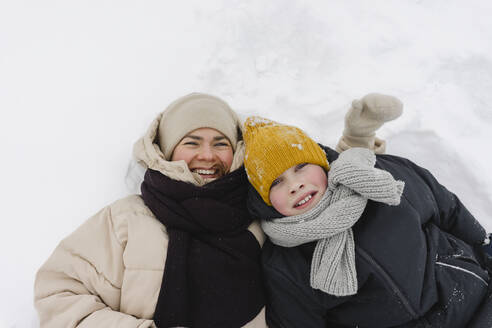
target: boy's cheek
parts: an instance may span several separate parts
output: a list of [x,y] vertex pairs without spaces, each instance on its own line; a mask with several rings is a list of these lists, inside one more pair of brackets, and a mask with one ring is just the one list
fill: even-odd
[[275,191],[270,192],[270,201],[275,209],[282,214],[283,214],[285,206],[285,202],[282,201],[282,197],[283,198],[280,191],[279,190],[275,190]]

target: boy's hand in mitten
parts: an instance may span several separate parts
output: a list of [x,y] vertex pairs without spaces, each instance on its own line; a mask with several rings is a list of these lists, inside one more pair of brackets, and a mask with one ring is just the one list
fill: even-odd
[[375,131],[381,127],[384,123],[395,119],[402,114],[403,106],[400,100],[392,96],[374,93],[370,93],[359,100],[354,100],[351,107],[345,117],[345,126],[343,134],[337,146],[337,151],[340,152],[353,147],[360,147],[372,149],[377,153],[384,153],[385,149],[385,141],[375,137]]

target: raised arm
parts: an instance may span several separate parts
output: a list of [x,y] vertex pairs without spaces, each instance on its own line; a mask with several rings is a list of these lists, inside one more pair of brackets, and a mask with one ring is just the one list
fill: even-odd
[[358,100],[354,100],[345,117],[345,125],[343,134],[338,143],[336,149],[339,153],[353,147],[359,147],[372,149],[376,153],[381,154],[385,152],[386,145],[384,140],[377,138],[375,132],[386,122],[396,119],[401,115],[403,108],[403,104],[396,97],[375,93],[371,93]]

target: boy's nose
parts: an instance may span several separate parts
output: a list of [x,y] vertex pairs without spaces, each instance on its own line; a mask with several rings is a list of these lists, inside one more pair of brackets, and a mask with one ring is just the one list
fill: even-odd
[[298,190],[300,190],[304,188],[304,184],[300,183],[294,183],[291,185],[290,192],[291,194],[295,194]]

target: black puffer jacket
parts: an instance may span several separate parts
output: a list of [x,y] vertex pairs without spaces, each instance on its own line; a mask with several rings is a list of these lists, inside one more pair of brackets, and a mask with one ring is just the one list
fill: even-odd
[[[405,189],[399,206],[390,206],[370,201],[360,219],[353,227],[356,245],[356,266],[359,290],[355,296],[335,297],[310,287],[309,282],[311,260],[315,242],[291,248],[283,248],[267,242],[264,247],[262,256],[265,282],[269,296],[267,303],[267,318],[270,327],[368,327],[372,328],[395,327],[466,327],[486,295],[489,276],[474,250],[485,239],[485,231],[454,194],[438,183],[429,172],[406,159],[388,155],[378,155],[376,167],[389,171],[395,179],[405,181]],[[263,203],[252,187],[249,199],[250,212],[259,217],[264,218],[281,215]],[[332,150],[325,147],[330,163],[339,155]]]

